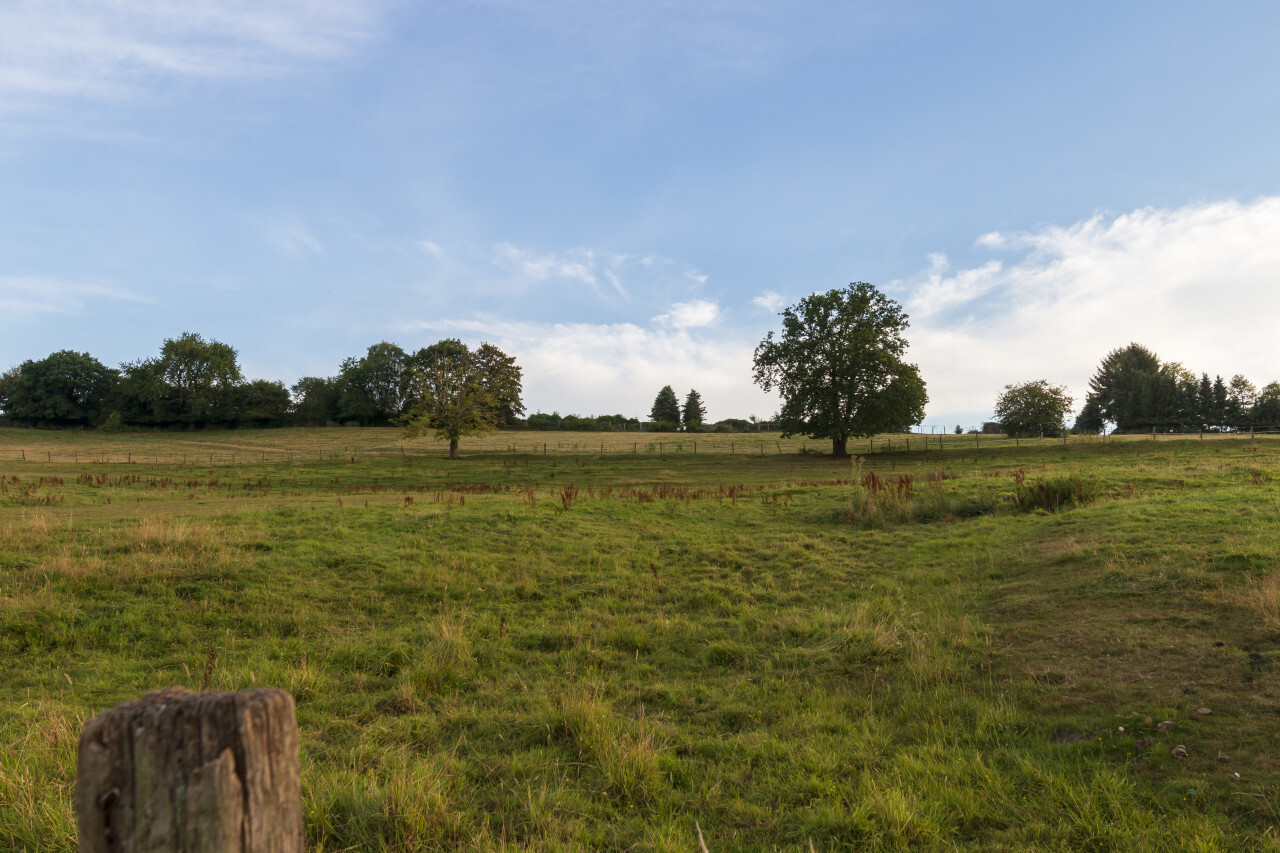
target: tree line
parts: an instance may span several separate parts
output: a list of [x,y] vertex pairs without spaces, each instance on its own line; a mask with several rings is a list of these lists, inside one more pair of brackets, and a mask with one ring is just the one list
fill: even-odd
[[1078,431],[1097,433],[1110,426],[1119,432],[1145,432],[1153,430],[1168,432],[1210,431],[1223,432],[1280,426],[1280,382],[1272,381],[1259,390],[1244,375],[1236,374],[1228,381],[1202,373],[1198,377],[1179,363],[1162,361],[1153,351],[1136,343],[1109,352],[1089,382],[1089,391],[1076,424]]
[[89,354],[63,350],[40,360],[29,360],[0,375],[0,410],[10,423],[41,427],[64,427],[193,429],[353,423],[364,425],[408,424],[423,417],[427,403],[436,401],[436,422],[449,421],[439,404],[446,400],[462,406],[452,413],[453,431],[463,434],[474,426],[477,410],[484,409],[482,420],[515,421],[525,412],[521,401],[520,371],[512,358],[488,343],[472,351],[456,339],[446,339],[411,354],[387,341],[372,345],[364,355],[345,359],[332,377],[304,377],[289,389],[280,381],[244,379],[235,347],[188,332],[163,342],[158,355],[110,368]]
[[[1280,382],[1272,381],[1259,390],[1244,375],[1236,374],[1228,381],[1202,373],[1198,378],[1178,362],[1162,362],[1154,352],[1138,343],[1110,351],[1089,381],[1089,390],[1073,430],[1089,434],[1111,431],[1120,433],[1173,432],[1232,432],[1280,428]],[[1006,387],[995,403],[995,420],[1007,435],[1057,436],[1066,429],[1066,418],[1075,402],[1065,388],[1042,379]]]

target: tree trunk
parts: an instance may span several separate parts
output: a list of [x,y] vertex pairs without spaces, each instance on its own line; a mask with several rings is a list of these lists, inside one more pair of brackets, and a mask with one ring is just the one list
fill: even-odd
[[832,454],[834,458],[848,458],[847,445],[847,437],[832,437]]
[[174,686],[109,710],[87,722],[80,737],[76,799],[80,852],[89,853],[144,851],[159,853],[301,853],[304,842],[298,756],[298,733],[292,696],[278,689],[196,693]]
[[451,438],[449,448],[449,459],[454,460],[458,459],[458,445],[459,443],[457,438]]

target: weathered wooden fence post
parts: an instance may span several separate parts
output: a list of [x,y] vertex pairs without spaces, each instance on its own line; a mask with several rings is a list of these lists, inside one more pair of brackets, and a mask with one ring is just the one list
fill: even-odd
[[86,724],[79,743],[76,802],[80,853],[301,853],[304,842],[298,756],[299,741],[293,698],[282,690],[267,688],[230,693],[218,692],[195,693],[173,686],[101,713]]

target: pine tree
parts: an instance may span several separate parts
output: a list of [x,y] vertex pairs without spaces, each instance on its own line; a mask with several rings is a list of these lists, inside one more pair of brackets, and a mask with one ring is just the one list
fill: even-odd
[[698,431],[704,422],[706,415],[701,396],[697,390],[690,390],[683,407],[682,418],[683,424],[686,431]]
[[659,429],[670,430],[676,429],[681,421],[681,413],[678,399],[672,387],[668,385],[663,387],[656,397],[650,413],[650,419],[656,424]]
[[1222,428],[1228,425],[1228,395],[1226,385],[1221,376],[1219,375],[1215,377],[1212,389],[1212,411],[1211,422],[1215,427]]

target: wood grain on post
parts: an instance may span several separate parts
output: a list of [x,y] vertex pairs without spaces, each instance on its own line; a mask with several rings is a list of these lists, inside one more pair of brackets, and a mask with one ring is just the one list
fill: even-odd
[[293,698],[282,690],[267,688],[242,691],[194,693],[174,686],[107,710],[87,723],[80,738],[76,800],[80,853],[301,853],[304,842],[298,756],[299,741]]

